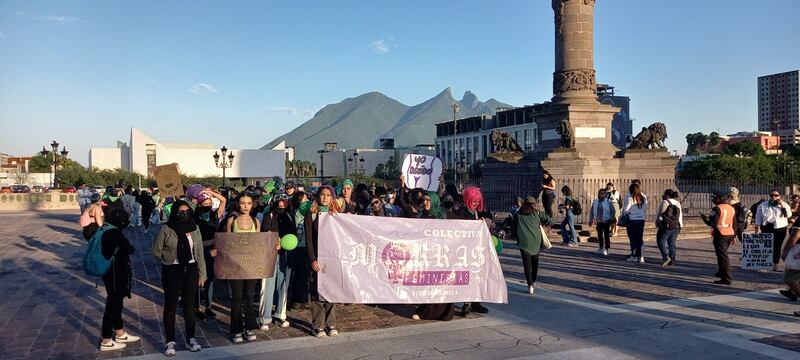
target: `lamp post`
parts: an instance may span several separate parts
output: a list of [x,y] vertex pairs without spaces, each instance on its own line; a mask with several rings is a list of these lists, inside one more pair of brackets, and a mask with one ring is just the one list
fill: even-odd
[[361,172],[361,173],[365,172],[363,170],[363,164],[365,161],[363,154],[359,154],[357,150],[354,151],[354,152],[347,160],[350,165],[350,167],[354,169],[354,173],[357,174]]
[[[234,153],[227,154],[228,150],[224,145],[220,150],[221,152],[221,156],[215,151],[213,156],[215,163],[216,167],[221,168],[223,172],[222,183],[222,187],[225,187],[226,175],[226,169],[232,167],[232,162],[234,158]],[[220,156],[223,159],[220,163]],[[227,156],[227,162],[225,161]]]
[[[456,159],[455,155],[461,150],[457,148],[457,143],[458,139],[456,137],[457,133],[457,129],[456,114],[460,111],[460,106],[458,102],[451,103],[451,107],[453,110],[453,123],[454,127],[453,140],[453,152],[454,156],[453,161],[454,168],[456,168]],[[457,184],[458,175],[456,169],[454,177],[454,184]]]
[[49,161],[51,165],[52,180],[51,187],[54,188],[58,188],[60,185],[59,180],[57,176],[57,172],[69,153],[63,145],[59,156],[58,148],[59,144],[57,141],[53,140],[51,144],[52,151],[48,151],[43,145],[42,151],[40,153],[41,155],[46,157],[49,153],[53,155]]

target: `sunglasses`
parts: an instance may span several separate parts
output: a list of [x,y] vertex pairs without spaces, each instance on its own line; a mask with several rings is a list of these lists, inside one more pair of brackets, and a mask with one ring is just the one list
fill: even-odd
[[376,200],[372,202],[372,205],[376,205],[380,204],[380,201]]
[[780,194],[770,194],[771,197],[780,197]]
[[280,194],[276,196],[275,199],[279,201],[282,200],[288,200],[288,195],[284,194]]

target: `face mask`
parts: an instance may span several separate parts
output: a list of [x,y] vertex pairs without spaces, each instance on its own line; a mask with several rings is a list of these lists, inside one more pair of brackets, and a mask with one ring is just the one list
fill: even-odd
[[769,200],[769,202],[768,202],[770,206],[776,206],[780,203],[776,200]]
[[117,201],[119,197],[117,196],[108,196],[108,199],[112,202],[113,202]]
[[446,200],[441,203],[441,204],[443,208],[449,209],[453,207],[454,205],[454,201],[450,200]]

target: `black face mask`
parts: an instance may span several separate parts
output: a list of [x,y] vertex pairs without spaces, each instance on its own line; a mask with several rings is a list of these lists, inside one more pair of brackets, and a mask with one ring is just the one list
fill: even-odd
[[453,207],[454,205],[454,201],[450,200],[446,200],[441,203],[441,204],[443,208],[449,209]]

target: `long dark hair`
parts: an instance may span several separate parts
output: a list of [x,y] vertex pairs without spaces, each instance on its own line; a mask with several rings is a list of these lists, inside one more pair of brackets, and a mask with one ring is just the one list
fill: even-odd
[[644,198],[642,194],[640,186],[636,183],[634,181],[629,187],[629,192],[631,197],[634,201],[639,208],[640,206],[640,208],[644,206]]
[[256,205],[253,201],[253,205],[250,210],[250,213],[246,214],[243,214],[241,209],[239,205],[239,202],[242,198],[247,197],[251,198],[251,200],[254,200],[252,196],[246,192],[241,192],[235,199],[233,205],[233,209],[238,213],[241,215],[251,215],[252,217],[252,212]]
[[566,196],[572,196],[572,191],[570,187],[566,185],[562,187],[561,192]]
[[532,215],[536,213],[535,204],[525,201],[527,202],[523,202],[523,204],[518,211],[519,214],[524,215]]

